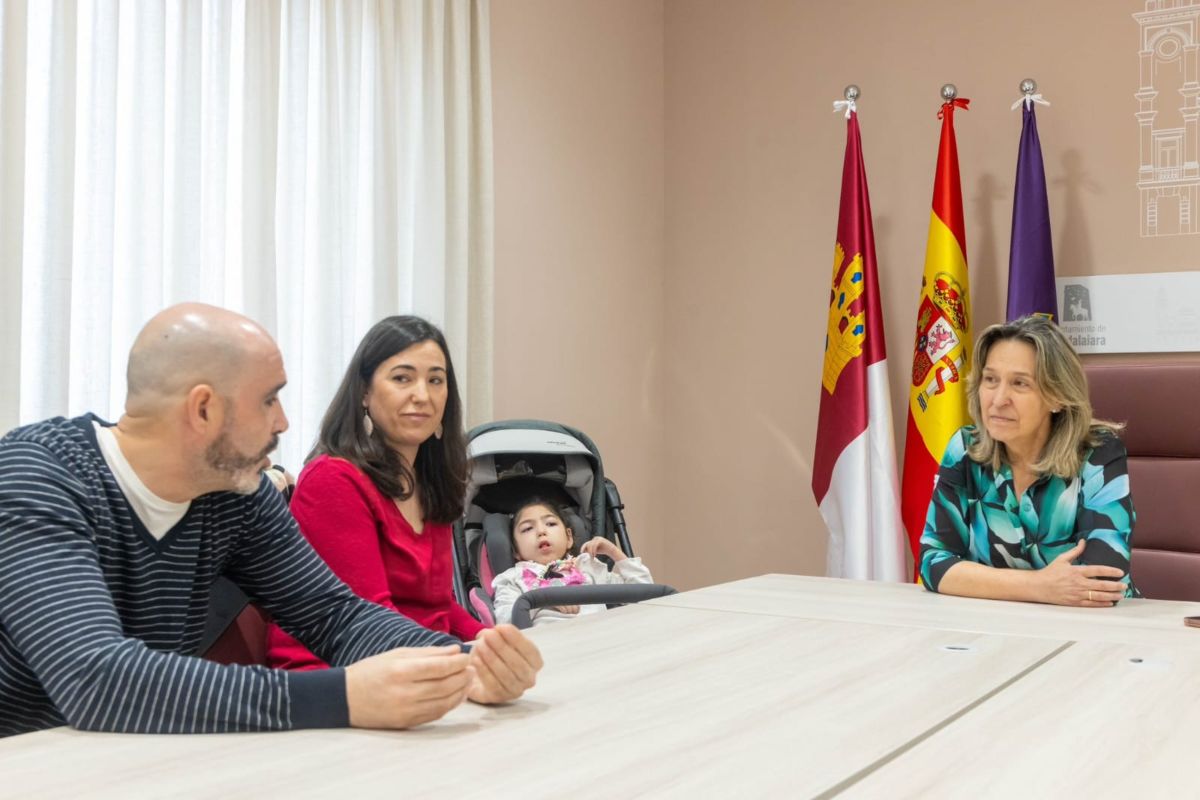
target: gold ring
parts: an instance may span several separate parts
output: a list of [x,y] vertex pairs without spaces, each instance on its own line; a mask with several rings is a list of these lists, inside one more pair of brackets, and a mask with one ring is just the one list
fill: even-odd
[[1092,592],[1090,589],[1088,592],[1088,599],[1090,603],[1092,600]]

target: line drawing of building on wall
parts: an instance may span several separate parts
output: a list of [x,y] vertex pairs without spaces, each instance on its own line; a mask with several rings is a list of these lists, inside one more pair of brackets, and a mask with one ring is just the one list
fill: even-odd
[[1200,233],[1200,32],[1200,0],[1145,0],[1145,10],[1132,14],[1140,27],[1141,46],[1139,51],[1140,81],[1137,93],[1140,155],[1137,186],[1140,194],[1140,230],[1143,237],[1179,235]]

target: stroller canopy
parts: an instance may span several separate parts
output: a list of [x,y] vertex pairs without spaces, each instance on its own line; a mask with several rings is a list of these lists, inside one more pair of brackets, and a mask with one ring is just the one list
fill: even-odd
[[481,426],[471,432],[468,450],[471,465],[466,501],[468,508],[473,505],[489,512],[512,513],[531,496],[541,496],[555,502],[580,509],[592,523],[603,519],[604,497],[602,463],[595,446],[587,436],[566,426],[537,420],[518,420]]

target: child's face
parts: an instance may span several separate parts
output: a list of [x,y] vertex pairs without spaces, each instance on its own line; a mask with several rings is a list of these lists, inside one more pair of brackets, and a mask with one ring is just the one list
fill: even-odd
[[514,539],[519,560],[532,561],[544,565],[566,557],[573,542],[572,532],[548,506],[538,504],[527,507],[520,511],[514,523]]

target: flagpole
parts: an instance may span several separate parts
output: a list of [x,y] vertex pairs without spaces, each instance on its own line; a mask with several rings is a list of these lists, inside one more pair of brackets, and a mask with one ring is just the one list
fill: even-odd
[[833,102],[833,109],[835,113],[844,110],[846,119],[849,120],[853,112],[856,112],[856,102],[861,94],[860,88],[856,84],[851,84],[846,86],[843,92],[844,100]]
[[1022,80],[1018,87],[1023,96],[1012,104],[1011,110],[1015,110],[1023,104],[1026,109],[1031,109],[1034,104],[1048,106],[1051,104],[1043,98],[1043,95],[1037,92],[1037,84],[1035,80],[1031,78],[1027,78]]

